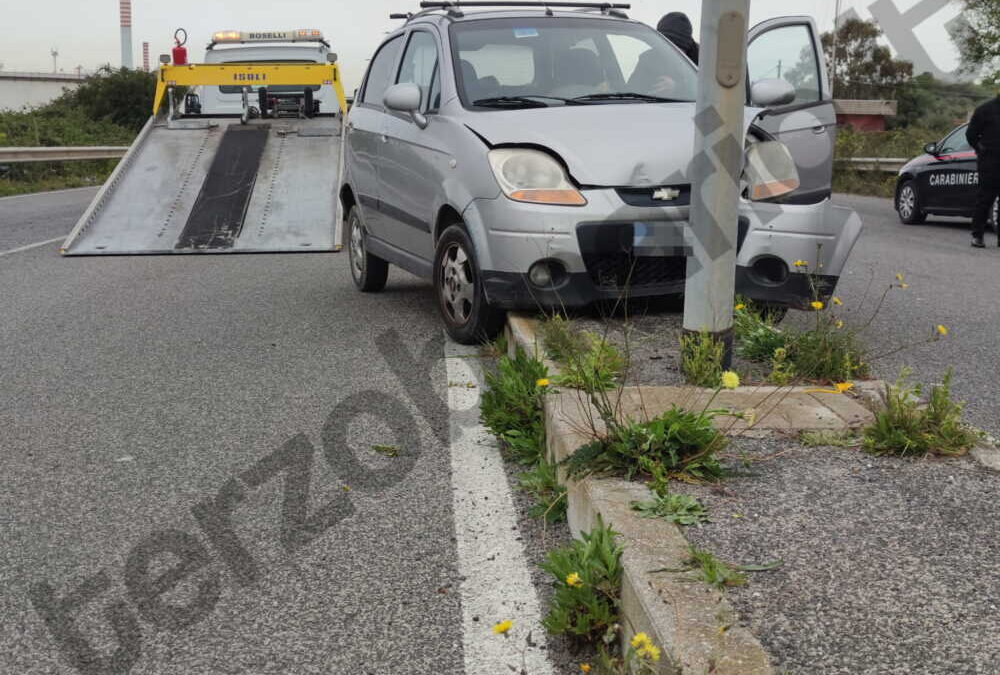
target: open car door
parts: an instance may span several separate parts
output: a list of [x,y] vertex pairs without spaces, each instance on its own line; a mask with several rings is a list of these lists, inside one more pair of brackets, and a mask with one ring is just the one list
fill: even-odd
[[800,187],[777,201],[785,203],[804,204],[819,202],[830,196],[831,190],[836,126],[836,118],[819,34],[812,19],[804,15],[771,19],[756,25],[748,33],[748,87],[760,80],[770,78],[784,79],[795,88],[795,99],[789,104],[772,108],[755,124],[787,146],[798,168]]

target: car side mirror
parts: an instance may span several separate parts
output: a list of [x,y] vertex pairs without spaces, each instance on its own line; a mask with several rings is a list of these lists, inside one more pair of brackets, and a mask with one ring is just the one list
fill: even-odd
[[751,85],[750,96],[751,103],[757,107],[766,108],[784,105],[791,103],[795,100],[796,94],[795,88],[788,82],[781,78],[766,78],[756,81]]
[[924,153],[932,155],[937,156],[937,144],[933,142],[924,145]]
[[383,98],[383,103],[388,109],[409,114],[418,127],[423,128],[427,127],[427,118],[419,111],[421,103],[421,90],[415,83],[399,83],[387,88]]

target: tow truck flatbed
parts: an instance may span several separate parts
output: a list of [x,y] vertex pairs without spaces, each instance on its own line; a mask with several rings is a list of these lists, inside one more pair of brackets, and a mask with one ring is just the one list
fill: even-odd
[[[172,114],[152,116],[60,248],[63,255],[108,255],[331,251],[339,250],[336,190],[340,161],[342,114],[274,118],[222,117],[176,117]],[[202,79],[266,73],[270,81],[334,81],[343,112],[345,106],[336,66],[284,66],[268,64],[236,67],[208,66],[162,67],[155,112],[168,87]]]

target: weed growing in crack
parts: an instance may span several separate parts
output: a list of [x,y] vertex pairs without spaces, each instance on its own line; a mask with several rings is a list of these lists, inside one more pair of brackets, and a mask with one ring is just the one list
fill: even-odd
[[951,370],[946,371],[942,384],[932,385],[927,404],[921,403],[922,385],[906,383],[911,371],[904,369],[894,385],[887,385],[884,394],[885,409],[877,412],[874,423],[864,430],[863,448],[874,454],[888,454],[904,456],[923,456],[931,453],[945,455],[959,455],[969,451],[980,436],[961,422],[963,404],[951,399]]

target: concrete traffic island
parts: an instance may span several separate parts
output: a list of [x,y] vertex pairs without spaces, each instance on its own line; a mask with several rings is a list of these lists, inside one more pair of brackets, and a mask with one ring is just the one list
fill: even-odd
[[[751,631],[740,625],[738,617],[722,592],[675,571],[684,568],[691,548],[678,526],[664,520],[643,518],[630,507],[632,501],[650,499],[651,491],[641,483],[621,479],[592,476],[575,481],[561,474],[567,490],[569,527],[574,536],[595,526],[599,517],[621,535],[624,545],[621,607],[624,637],[645,631],[664,651],[662,673],[702,673],[756,675],[774,672],[768,654]],[[720,392],[711,402],[712,409],[753,410],[756,418],[750,430],[742,419],[724,416],[716,418],[716,425],[727,434],[793,434],[808,430],[839,431],[860,427],[871,422],[873,413],[851,398],[842,394],[823,393],[816,387],[745,387]],[[563,389],[545,396],[546,445],[549,461],[560,462],[604,431],[600,416],[583,391]],[[704,408],[714,392],[686,387],[626,387],[612,394],[623,417],[646,420],[676,405],[692,409]],[[545,363],[552,374],[558,373],[558,365],[546,356],[536,332],[537,322],[527,316],[511,314],[507,328],[508,348],[520,347]]]

